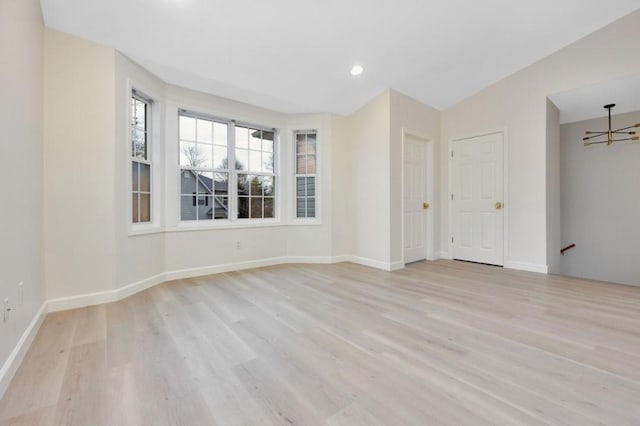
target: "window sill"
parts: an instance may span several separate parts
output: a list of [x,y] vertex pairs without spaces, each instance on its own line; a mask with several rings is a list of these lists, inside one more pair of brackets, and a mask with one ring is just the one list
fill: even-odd
[[185,232],[202,231],[234,229],[261,228],[278,227],[288,226],[279,220],[275,219],[274,220],[262,221],[240,220],[235,221],[221,220],[216,223],[202,223],[194,221],[192,222],[187,221],[181,222],[176,226],[168,227],[164,230],[167,232]]
[[290,223],[291,226],[318,226],[322,225],[322,221],[318,218],[313,218],[315,219],[292,219]]
[[132,236],[145,235],[162,233],[166,230],[159,225],[153,224],[134,224],[130,226],[128,236]]

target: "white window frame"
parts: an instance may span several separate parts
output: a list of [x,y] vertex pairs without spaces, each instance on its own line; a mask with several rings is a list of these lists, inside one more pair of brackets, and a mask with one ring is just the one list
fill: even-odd
[[[280,134],[279,129],[263,125],[226,118],[185,108],[178,108],[176,117],[177,123],[177,147],[177,189],[176,194],[177,218],[177,229],[181,229],[242,228],[280,225],[281,213],[281,180],[279,151],[280,147]],[[185,167],[180,164],[180,116],[185,116],[193,118],[198,118],[215,122],[226,124],[228,133],[227,140],[227,151],[228,171],[229,175],[228,184],[233,190],[228,192],[228,206],[229,214],[227,219],[201,220],[181,220],[181,172]],[[240,126],[258,130],[274,132],[274,173],[269,173],[235,169],[236,160],[235,145],[235,126]],[[274,176],[275,180],[274,191],[274,205],[275,213],[273,218],[237,218],[238,198],[237,191],[238,173],[242,174]],[[216,174],[216,169],[194,168],[203,171],[211,171]]]
[[[292,132],[292,168],[293,182],[291,194],[292,203],[292,224],[301,225],[317,225],[321,224],[321,192],[320,143],[320,132],[316,129],[299,129]],[[310,134],[312,133],[316,135],[316,174],[298,174],[297,169],[297,134]],[[315,177],[315,217],[306,217],[302,218],[297,216],[297,177],[307,177],[309,176]]]
[[[153,96],[148,95],[148,91],[140,90],[128,81],[126,86],[127,90],[126,138],[127,176],[126,182],[127,186],[127,222],[129,226],[129,235],[152,233],[160,231],[160,224],[161,208],[159,204],[158,181],[160,175],[157,170],[159,166],[159,149],[156,142],[159,140],[157,131],[159,104]],[[132,181],[133,177],[131,165],[135,162],[146,164],[150,166],[150,222],[133,222],[132,215],[132,196],[133,192]],[[131,126],[131,121],[133,113],[131,103],[132,98],[138,99],[147,105],[145,117],[147,138],[146,148],[147,158],[143,159],[133,156],[132,148],[133,144]]]

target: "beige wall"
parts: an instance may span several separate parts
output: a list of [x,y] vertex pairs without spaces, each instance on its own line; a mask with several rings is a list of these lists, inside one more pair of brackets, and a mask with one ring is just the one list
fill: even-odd
[[113,289],[115,285],[114,160],[114,50],[91,42],[48,29],[45,31],[44,80],[44,219],[45,277],[48,299]]
[[350,153],[349,157],[351,173],[349,182],[341,188],[347,191],[352,199],[353,213],[353,255],[377,263],[382,267],[390,263],[390,171],[389,152],[390,130],[390,107],[391,91],[386,91],[348,117],[348,141]]
[[[438,223],[439,217],[438,203],[440,190],[439,189],[438,158],[440,130],[440,112],[417,101],[401,93],[391,90],[390,119],[390,141],[389,150],[390,172],[390,225],[391,263],[403,262],[402,233],[403,198],[402,187],[403,160],[402,155],[403,131],[430,139],[434,147],[434,170],[427,172],[428,176],[433,176],[434,199],[428,200],[432,207],[428,214],[434,214],[433,222]],[[439,247],[439,233],[436,227],[435,232],[426,238],[435,240],[434,251]]]
[[560,111],[551,101],[547,99],[546,138],[546,190],[547,262],[549,273],[560,273],[561,225],[561,206],[560,163]]
[[[447,188],[449,168],[448,145],[450,139],[506,128],[508,132],[506,143],[508,151],[506,159],[508,169],[505,204],[507,238],[505,266],[524,269],[547,270],[547,208],[546,99],[548,95],[602,81],[621,77],[640,72],[640,56],[632,53],[637,50],[637,42],[640,38],[640,12],[635,12],[480,92],[458,104],[442,112],[440,161],[441,167],[441,188]],[[442,208],[440,226],[442,248],[448,247],[448,209],[447,192],[442,192],[441,197]]]
[[[640,228],[637,224],[640,211],[640,192],[637,187],[640,180],[640,142],[621,142],[608,146],[604,144],[585,147],[582,142],[585,130],[607,129],[607,117],[560,125],[561,152],[562,244],[576,243],[576,247],[561,256],[561,272],[568,275],[635,285],[640,285],[640,264],[638,260]],[[640,123],[640,111],[612,116],[613,126],[618,128]]]
[[[41,306],[45,298],[42,274],[42,101],[43,97],[42,80],[43,25],[39,2],[35,0],[0,0],[0,128],[1,132],[0,159],[0,220],[3,224],[0,231],[0,310],[4,310],[4,299],[8,298],[11,309],[8,321],[4,322],[0,311],[0,399],[18,363],[11,367],[7,362],[11,352]],[[18,282],[23,282],[22,294],[18,287]]]

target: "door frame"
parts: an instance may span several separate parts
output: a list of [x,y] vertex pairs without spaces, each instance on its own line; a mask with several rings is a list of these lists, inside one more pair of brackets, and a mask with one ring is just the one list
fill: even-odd
[[404,127],[402,129],[401,154],[401,198],[402,196],[401,230],[402,264],[405,265],[404,241],[405,222],[404,217],[405,208],[404,203],[405,171],[404,158],[406,138],[411,137],[419,140],[426,144],[426,151],[425,168],[427,179],[427,196],[431,205],[429,210],[431,210],[427,216],[426,230],[427,234],[426,243],[426,260],[435,260],[435,227],[434,214],[436,205],[434,180],[435,178],[435,168],[434,147],[435,141],[433,137]]
[[451,240],[453,236],[453,212],[451,196],[453,192],[453,163],[452,152],[454,143],[463,140],[500,133],[503,135],[503,263],[503,267],[508,267],[509,261],[509,247],[508,243],[509,239],[509,219],[510,204],[509,200],[508,169],[509,160],[508,153],[508,129],[505,127],[493,130],[451,138],[448,141],[448,149],[447,153],[448,163],[448,192],[446,195],[448,210],[448,231],[447,242],[448,252],[444,258],[450,259],[454,259],[454,245]]

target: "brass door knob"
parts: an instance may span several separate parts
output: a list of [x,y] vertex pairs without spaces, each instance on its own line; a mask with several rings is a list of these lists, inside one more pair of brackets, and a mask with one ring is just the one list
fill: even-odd
[[501,202],[496,202],[495,205],[495,209],[498,210],[502,209],[503,206]]
[[423,209],[428,209],[430,207],[429,203],[425,202],[423,204]]

